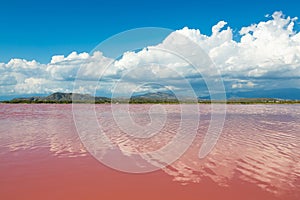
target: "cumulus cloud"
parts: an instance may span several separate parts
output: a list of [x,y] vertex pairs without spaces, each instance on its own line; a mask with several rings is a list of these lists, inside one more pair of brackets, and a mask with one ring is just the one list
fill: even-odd
[[[212,30],[213,34],[209,37],[202,36],[199,31],[187,29],[179,30],[184,34],[199,44],[209,55],[219,68],[223,76],[230,79],[234,78],[247,79],[251,80],[254,84],[250,87],[263,87],[272,89],[272,87],[299,87],[300,69],[300,33],[294,30],[294,26],[297,18],[285,17],[282,12],[275,12],[269,20],[260,22],[257,24],[253,24],[247,27],[242,27],[239,32],[241,37],[240,41],[234,41],[232,31],[228,26],[226,30],[221,30],[226,23],[220,21]],[[238,83],[231,83],[233,89],[245,88],[245,84]]]
[[237,82],[237,83],[232,84],[232,87],[233,89],[238,88],[252,88],[257,84],[255,84],[251,81],[240,80],[238,81]]
[[[116,60],[104,56],[102,52],[97,51],[92,54],[74,52],[67,56],[61,55],[53,56],[50,63],[46,64],[20,59],[13,59],[6,63],[0,63],[0,81],[1,95],[18,94],[41,94],[59,91],[64,92],[73,91],[74,80],[80,80],[81,84],[75,90],[82,93],[93,93],[95,89],[108,93],[114,90],[114,85],[122,78],[124,90],[137,91],[152,90],[149,86],[145,87],[140,85],[151,83],[163,83],[165,88],[170,88],[183,91],[187,89],[182,83],[183,77],[192,83],[194,87],[204,84],[198,72],[191,64],[181,57],[173,53],[180,47],[184,47],[181,52],[176,52],[187,56],[195,54],[193,46],[186,42],[185,37],[202,48],[215,64],[223,78],[226,89],[231,90],[252,89],[257,88],[300,87],[300,33],[296,31],[294,26],[298,19],[284,16],[282,12],[275,12],[265,20],[239,29],[240,40],[233,40],[233,31],[225,21],[221,21],[212,27],[212,34],[209,36],[202,34],[200,30],[185,27],[172,33],[159,45],[146,47],[139,52],[125,52],[121,58]],[[92,85],[91,81],[98,81],[101,76],[100,84]],[[214,74],[207,69],[208,73]]]

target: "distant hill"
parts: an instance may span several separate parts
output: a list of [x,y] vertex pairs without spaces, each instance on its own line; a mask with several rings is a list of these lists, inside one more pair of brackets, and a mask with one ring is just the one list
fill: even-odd
[[[291,100],[300,100],[300,89],[294,88],[284,88],[284,89],[264,90],[251,91],[237,92],[230,92],[226,93],[226,96],[228,100],[233,99],[255,99],[261,98],[272,99]],[[209,96],[205,96],[203,97],[199,97],[199,99],[208,100],[211,98]],[[221,97],[222,97],[222,95],[218,95]],[[217,97],[219,96],[217,95],[216,95]]]
[[169,93],[161,92],[157,92],[155,93],[149,93],[138,95],[134,95],[131,97],[129,102],[132,103],[168,103],[179,103],[178,99],[177,98],[174,93],[168,92]]
[[176,95],[175,94],[170,92],[171,93],[161,92],[157,92],[153,93],[149,93],[138,95],[133,95],[132,99],[133,98],[140,98],[155,99],[176,99]]
[[72,101],[75,102],[83,102],[90,103],[88,102],[104,103],[112,101],[109,99],[111,98],[101,97],[94,97],[88,94],[68,93],[63,93],[57,92],[45,97],[39,97],[41,96],[36,97],[16,98],[15,98],[8,102],[13,103],[72,103]]
[[272,98],[290,100],[300,100],[300,89],[292,88],[285,88],[283,89],[265,90],[252,91],[248,92],[243,92],[229,93],[226,97],[230,99],[235,98]]

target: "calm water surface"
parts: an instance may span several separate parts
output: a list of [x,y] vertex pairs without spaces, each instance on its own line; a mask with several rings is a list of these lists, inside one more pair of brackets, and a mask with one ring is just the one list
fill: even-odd
[[[211,153],[203,159],[198,159],[198,153],[209,124],[210,116],[210,105],[200,105],[201,116],[197,135],[193,143],[180,159],[160,170],[144,174],[133,174],[116,171],[102,164],[89,154],[80,140],[73,120],[72,105],[22,105],[0,104],[0,199],[31,199],[139,199],[272,199],[299,200],[300,194],[300,105],[228,105],[227,110],[226,120],[222,134],[217,144]],[[137,146],[135,142],[119,131],[117,126],[109,115],[104,115],[110,109],[110,105],[96,105],[96,113],[100,124],[104,124],[111,140],[119,146],[120,150],[133,148],[137,151],[144,151],[154,148],[159,148],[169,142],[180,120],[178,105],[165,105],[166,109],[174,113],[167,118],[166,124],[159,134],[141,145]],[[135,121],[141,125],[149,123],[148,111],[151,105],[132,105],[136,115]],[[81,106],[84,114],[86,104]]]

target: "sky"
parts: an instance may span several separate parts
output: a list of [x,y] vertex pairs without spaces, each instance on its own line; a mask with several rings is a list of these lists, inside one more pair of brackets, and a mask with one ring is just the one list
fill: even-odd
[[[175,30],[200,45],[216,65],[220,68],[224,81],[225,88],[229,90],[238,89],[272,89],[282,87],[291,87],[300,88],[299,81],[299,64],[298,60],[300,45],[300,37],[296,35],[300,29],[299,21],[295,18],[300,16],[299,9],[300,5],[299,1],[275,0],[251,0],[239,1],[235,0],[203,1],[160,1],[156,0],[148,1],[98,1],[94,0],[78,1],[60,1],[56,0],[48,1],[20,1],[13,0],[9,1],[0,1],[0,95],[4,96],[28,94],[46,94],[57,91],[72,91],[74,77],[79,65],[96,62],[97,67],[101,61],[105,63],[114,60],[101,52],[88,55],[99,43],[121,32],[136,28],[147,27],[160,27]],[[151,50],[129,54],[112,66],[115,77],[108,76],[103,79],[116,81],[116,74],[124,73],[131,64],[126,61],[137,59],[137,63],[141,63],[151,57]],[[183,90],[178,83],[171,83],[165,87]],[[156,60],[149,60],[153,62],[165,62],[163,55],[157,55]],[[102,93],[108,95],[111,91],[110,87],[101,87]],[[137,88],[136,83],[141,81],[137,79],[127,84],[133,86],[126,89]],[[195,88],[200,89],[200,82],[189,80]],[[93,89],[87,89],[87,85],[82,85],[81,92],[89,92]],[[178,62],[175,58],[168,63],[177,67]],[[188,71],[189,66],[182,64],[184,71]],[[183,75],[190,77],[196,75],[192,73]],[[85,81],[94,78],[85,76]],[[259,53],[264,54],[264,58],[260,58]],[[149,70],[148,66],[140,69]],[[168,40],[168,34],[164,38]],[[173,67],[175,71],[180,69]]]
[[185,27],[200,29],[204,34],[211,34],[211,27],[221,20],[227,21],[231,27],[235,30],[252,23],[256,23],[262,20],[266,14],[271,14],[275,11],[281,11],[287,15],[292,16],[299,16],[299,1],[275,0],[246,0],[242,1],[232,0],[206,1],[179,1],[169,0],[163,1],[159,0],[143,1],[130,0],[124,1],[103,1],[89,0],[81,1],[67,0],[37,1],[29,0],[23,1],[12,0],[8,1],[0,1],[0,61],[6,62],[13,58],[21,58],[29,60],[34,59],[42,63],[50,62],[52,55],[62,54],[66,55],[74,51],[83,52],[88,52],[96,46],[97,44],[111,36],[126,30],[141,27],[162,27],[176,30]]

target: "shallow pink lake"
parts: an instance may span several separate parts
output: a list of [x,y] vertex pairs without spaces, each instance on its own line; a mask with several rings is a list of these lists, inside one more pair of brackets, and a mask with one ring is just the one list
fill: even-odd
[[[198,154],[210,121],[210,105],[199,105],[200,119],[196,137],[185,153],[167,166],[157,171],[136,174],[121,172],[103,164],[90,154],[78,134],[73,118],[72,105],[52,104],[0,104],[0,199],[6,200],[62,199],[132,199],[186,199],[190,200],[209,199],[231,199],[259,199],[264,200],[273,199],[296,200],[300,199],[300,105],[228,105],[225,123],[220,137],[212,151],[204,159],[199,159]],[[117,129],[118,125],[114,122],[109,114],[110,105],[95,105],[96,116],[100,126],[107,131],[108,136],[118,147],[120,153],[129,151],[142,152],[162,147],[170,141],[181,119],[179,105],[164,105],[170,114],[158,135],[146,139],[132,140]],[[146,126],[150,119],[148,113],[151,105],[132,105],[132,109],[135,114],[135,121],[142,126]],[[82,105],[78,111],[84,114],[86,105]],[[195,112],[188,115],[192,119]],[[186,134],[191,134],[187,127]],[[89,130],[87,123],[85,130]]]

